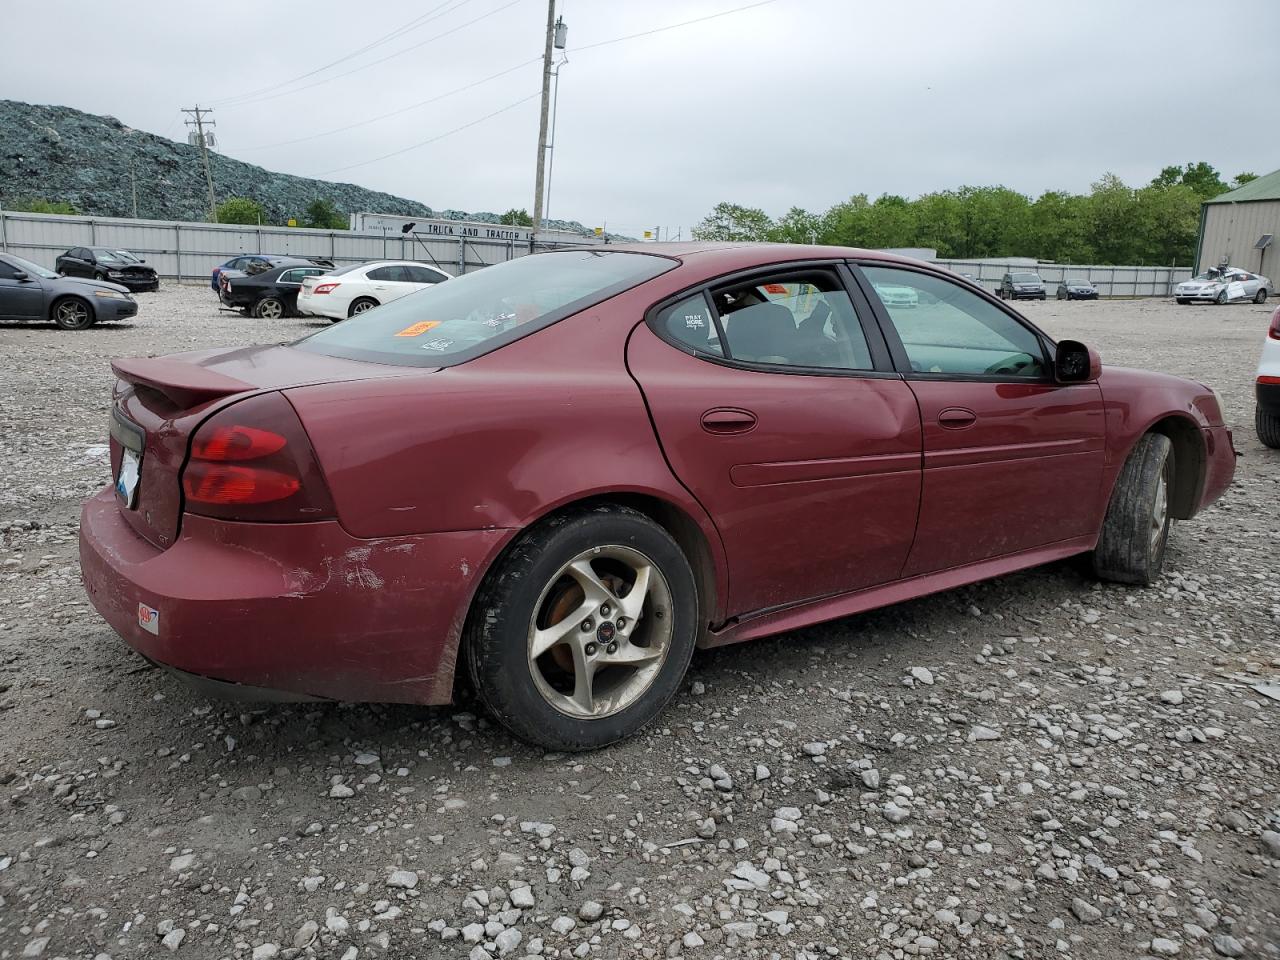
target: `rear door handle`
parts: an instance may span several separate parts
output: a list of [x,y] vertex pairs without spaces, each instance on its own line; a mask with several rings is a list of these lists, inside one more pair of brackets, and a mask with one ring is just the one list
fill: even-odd
[[938,423],[945,428],[954,429],[961,429],[969,426],[976,422],[977,416],[973,411],[966,408],[948,408],[941,411],[938,416]]
[[700,419],[703,429],[709,433],[721,435],[744,433],[754,428],[758,421],[756,415],[746,410],[735,408],[715,408],[705,412]]

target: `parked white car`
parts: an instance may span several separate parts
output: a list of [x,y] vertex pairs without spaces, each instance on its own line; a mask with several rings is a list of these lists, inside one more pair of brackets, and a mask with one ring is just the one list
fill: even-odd
[[1178,304],[1187,304],[1197,300],[1220,304],[1236,301],[1251,300],[1256,303],[1263,303],[1273,291],[1270,279],[1230,266],[1211,269],[1200,275],[1177,285],[1174,295]]
[[1264,343],[1256,380],[1256,397],[1255,424],[1258,437],[1263,444],[1272,448],[1280,448],[1280,307],[1272,315]]
[[449,279],[450,275],[438,268],[408,261],[379,261],[345,267],[319,276],[305,278],[297,300],[297,312],[329,318],[334,321],[342,320]]

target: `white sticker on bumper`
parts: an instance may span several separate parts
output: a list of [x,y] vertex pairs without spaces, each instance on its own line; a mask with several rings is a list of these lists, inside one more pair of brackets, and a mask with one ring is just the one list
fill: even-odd
[[138,623],[141,628],[154,635],[158,635],[159,631],[160,613],[157,609],[148,606],[142,603],[138,603],[137,614]]

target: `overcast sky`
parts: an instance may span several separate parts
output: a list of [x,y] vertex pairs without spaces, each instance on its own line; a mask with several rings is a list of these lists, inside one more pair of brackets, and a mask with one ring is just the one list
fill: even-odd
[[[700,23],[589,49],[590,45],[742,7],[751,0],[558,0],[570,37],[560,88],[550,215],[633,234],[652,225],[689,229],[721,199],[763,208],[775,217],[794,204],[819,211],[855,193],[915,195],[962,185],[1002,184],[1035,195],[1047,189],[1083,191],[1106,170],[1137,186],[1168,164],[1207,159],[1228,178],[1244,169],[1262,174],[1280,166],[1279,2],[1043,2],[778,0]],[[548,0],[415,0],[191,3],[153,0],[114,4],[48,0],[4,5],[0,97],[70,106],[181,140],[184,134],[179,107],[212,104],[222,153],[281,172],[354,182],[445,208],[498,211],[533,206],[540,70],[540,59]],[[437,97],[394,117],[298,143],[277,144],[342,128]],[[416,20],[404,33],[356,56],[349,55]]]

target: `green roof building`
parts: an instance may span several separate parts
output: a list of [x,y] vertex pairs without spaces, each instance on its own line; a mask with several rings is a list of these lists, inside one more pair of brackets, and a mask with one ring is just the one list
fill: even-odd
[[1277,170],[1203,203],[1197,253],[1196,273],[1225,263],[1264,275],[1280,283],[1280,255],[1276,239],[1280,234],[1280,170]]

